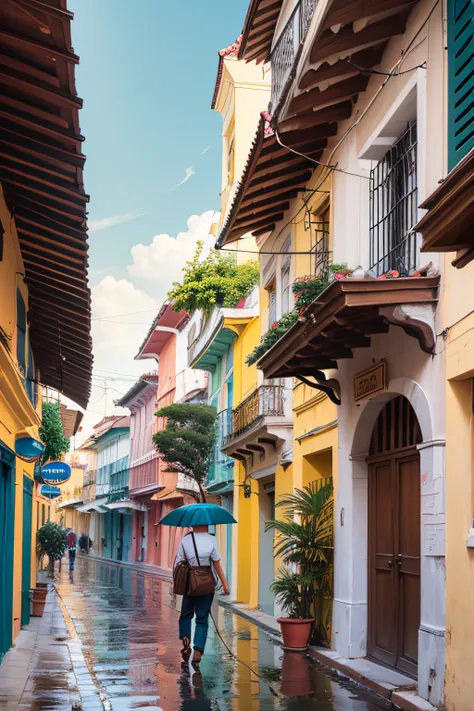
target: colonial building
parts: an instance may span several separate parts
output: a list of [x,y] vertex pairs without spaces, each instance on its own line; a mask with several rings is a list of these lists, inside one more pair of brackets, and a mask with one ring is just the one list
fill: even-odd
[[[289,262],[289,276],[280,275],[280,299],[296,309],[291,320],[279,324],[281,338],[264,340],[256,363],[268,380],[293,378],[328,397],[316,403],[303,428],[311,428],[293,444],[302,450],[313,437],[316,449],[299,464],[300,477],[308,463],[315,467],[310,476],[333,473],[336,480],[334,594],[331,645],[343,658],[366,657],[397,669],[402,684],[418,679],[418,695],[438,705],[443,699],[445,656],[445,392],[439,385],[444,376],[445,360],[442,258],[420,254],[421,238],[414,228],[423,213],[419,207],[436,186],[445,162],[445,142],[439,131],[444,113],[442,5],[427,2],[366,4],[357,1],[346,3],[273,2],[257,1],[250,4],[238,57],[272,64],[272,103],[269,113],[263,113],[243,178],[217,241],[226,245],[251,229],[263,251],[276,252],[274,271]],[[302,274],[291,256],[311,258],[315,285],[295,284],[295,302],[284,294],[288,283]],[[319,450],[318,434],[329,435],[329,440]],[[297,237],[306,228],[306,240]],[[337,457],[334,436],[337,423]]]
[[11,645],[22,625],[29,621],[30,589],[36,585],[36,529],[51,517],[50,501],[39,494],[39,485],[33,480],[34,464],[17,454],[17,441],[28,437],[38,442],[38,427],[41,421],[41,396],[39,383],[55,388],[85,407],[89,398],[92,365],[90,331],[90,297],[87,281],[86,195],[84,191],[82,171],[84,162],[78,116],[82,102],[75,92],[74,67],[80,59],[72,52],[70,27],[72,14],[67,11],[65,0],[58,7],[39,2],[29,11],[20,3],[1,3],[2,33],[0,112],[1,127],[0,152],[0,526],[3,535],[0,550],[0,577],[2,588],[2,603],[0,607],[0,658]]
[[472,609],[474,582],[474,530],[473,399],[474,351],[472,340],[474,301],[472,284],[474,277],[474,117],[472,103],[474,58],[472,53],[474,9],[471,3],[456,3],[452,0],[447,3],[447,51],[444,57],[445,74],[448,78],[443,122],[439,124],[443,141],[443,161],[433,175],[434,191],[425,198],[421,206],[427,211],[416,227],[423,236],[422,252],[428,257],[446,252],[444,277],[445,311],[441,349],[445,349],[446,369],[446,656],[445,703],[449,711],[471,707],[474,696],[474,680],[470,662],[472,654],[470,641],[474,632]]
[[[135,468],[133,481],[132,498],[142,506],[135,535],[145,533],[145,561],[170,570],[172,566],[181,535],[181,530],[158,525],[162,517],[179,506],[190,503],[195,503],[198,489],[196,482],[183,474],[169,471],[169,466],[161,460],[159,454],[151,459],[152,465],[140,464]],[[204,373],[195,374],[188,369],[186,360],[188,335],[185,329],[189,320],[188,314],[174,311],[171,304],[166,302],[161,308],[136,356],[136,360],[154,359],[158,364],[158,383],[155,391],[154,412],[177,401],[200,402],[207,385]],[[165,418],[155,418],[152,427],[145,432],[150,452],[154,449],[152,435],[157,431],[165,427]]]

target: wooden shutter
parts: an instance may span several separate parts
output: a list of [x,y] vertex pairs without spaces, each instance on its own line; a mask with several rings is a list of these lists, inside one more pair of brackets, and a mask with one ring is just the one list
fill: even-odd
[[269,328],[276,320],[276,292],[277,291],[273,290],[269,292]]
[[474,5],[471,0],[448,0],[448,161],[450,171],[474,146]]

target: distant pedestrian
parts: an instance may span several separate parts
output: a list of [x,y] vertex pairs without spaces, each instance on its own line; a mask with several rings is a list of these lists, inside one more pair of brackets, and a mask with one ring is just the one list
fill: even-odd
[[84,532],[79,539],[79,543],[80,551],[84,553],[88,553],[89,551],[89,542],[90,540],[87,534]]
[[76,553],[76,547],[77,541],[76,534],[71,529],[67,535],[67,541],[69,561],[69,570],[74,572],[74,568]]
[[[184,594],[182,602],[181,614],[179,621],[179,636],[183,643],[181,653],[184,661],[189,661],[191,654],[191,625],[193,617],[195,617],[195,628],[192,664],[195,671],[199,673],[199,666],[204,651],[208,633],[209,617],[214,596],[214,592],[207,594],[195,596]],[[228,584],[220,562],[221,558],[216,537],[208,533],[208,526],[195,526],[191,534],[186,535],[182,540],[178,549],[174,564],[174,570],[181,562],[187,562],[191,568],[196,567],[210,568],[219,579],[221,583],[225,594],[229,594]]]

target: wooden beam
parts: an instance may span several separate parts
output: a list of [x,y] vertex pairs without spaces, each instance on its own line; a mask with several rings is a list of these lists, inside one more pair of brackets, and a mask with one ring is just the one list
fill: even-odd
[[303,129],[304,130],[298,129],[291,131],[286,131],[281,129],[281,124],[278,125],[277,129],[282,143],[292,146],[294,144],[301,144],[301,142],[312,142],[326,139],[335,136],[338,130],[337,123],[333,122],[333,123],[320,124],[313,128]]
[[[271,214],[276,211],[280,212],[284,212],[290,207],[290,201],[280,202],[265,209],[260,209],[248,208],[239,210],[237,214],[237,220],[245,219],[250,217],[251,218],[257,214],[260,216],[264,216],[268,214]],[[261,207],[264,207],[263,203]]]
[[[341,59],[333,64],[323,62],[317,70],[311,69],[304,73],[299,83],[298,89],[302,90],[306,90],[314,88],[320,83],[326,82],[330,79],[349,74],[356,75],[359,71],[354,67],[345,59]],[[364,69],[370,70],[379,64],[382,58],[386,43],[381,43],[354,53],[351,57],[351,62]]]
[[339,32],[335,33],[328,29],[316,39],[311,50],[310,57],[310,61],[314,64],[331,56],[372,43],[379,43],[387,40],[394,36],[401,34],[405,31],[406,21],[406,14],[403,13],[366,26],[366,27],[355,34],[351,24],[341,28]]
[[395,9],[402,11],[410,10],[415,2],[405,2],[398,0],[366,0],[362,3],[358,0],[353,0],[349,3],[344,0],[340,0],[332,4],[322,28],[324,30],[337,25],[346,25],[355,21],[373,17],[389,11]]
[[279,127],[281,132],[310,128],[329,122],[335,122],[347,119],[351,116],[352,110],[352,101],[344,101],[344,102],[313,112],[307,113],[284,120]]
[[246,192],[247,197],[262,189],[271,189],[272,186],[282,187],[293,184],[295,182],[304,184],[309,180],[312,174],[312,170],[308,170],[308,168],[300,168],[297,172],[293,173],[290,171],[281,171],[278,173],[273,174],[273,177],[269,179],[259,181],[259,183],[254,184],[253,180]]
[[287,114],[298,114],[325,105],[330,105],[346,100],[359,93],[365,91],[369,80],[369,75],[359,74],[356,76],[333,84],[322,92],[318,87],[299,95],[291,101]]
[[0,66],[0,75],[3,83],[12,87],[23,89],[26,94],[41,98],[48,102],[58,106],[72,107],[74,109],[80,109],[83,105],[82,99],[60,89],[49,86],[44,82],[21,72],[4,67]]
[[52,57],[60,59],[72,64],[79,64],[79,57],[72,52],[62,50],[57,47],[52,46],[46,43],[36,41],[16,33],[11,33],[4,30],[0,30],[0,37],[3,41],[12,46],[23,45],[30,51],[37,52],[46,57]]
[[266,224],[268,221],[277,222],[282,218],[284,211],[278,211],[277,205],[266,210],[242,217],[238,217],[234,224],[234,228],[249,227],[253,226],[260,221],[265,221]]
[[245,223],[235,224],[235,229],[239,229],[247,225],[247,231],[252,232],[263,228],[272,223],[277,223],[283,219],[284,213],[278,213],[266,217],[261,219],[257,215],[256,219],[251,220],[247,220]]

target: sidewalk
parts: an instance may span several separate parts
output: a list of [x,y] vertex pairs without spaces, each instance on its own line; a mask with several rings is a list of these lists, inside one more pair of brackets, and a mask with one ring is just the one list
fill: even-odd
[[92,555],[89,553],[88,555],[84,555],[84,558],[99,562],[102,561],[108,564],[112,564],[139,571],[167,580],[172,580],[172,571],[152,564],[137,562],[119,561],[105,557]]
[[[434,706],[416,694],[416,681],[397,672],[366,659],[346,659],[336,652],[325,648],[311,647],[309,651],[311,657],[320,664],[335,670],[340,675],[348,678],[388,700],[397,708],[403,711],[436,711]],[[220,599],[219,604],[223,607],[251,621],[274,635],[281,636],[280,627],[275,617],[253,608],[246,604]]]
[[27,711],[34,708],[53,708],[58,711],[71,711],[71,709],[86,709],[92,711],[104,711],[97,688],[86,664],[71,621],[63,612],[59,597],[52,586],[47,597],[43,618],[31,618],[31,622],[24,627],[15,641],[15,645],[5,655],[0,666],[0,708],[4,711]]

